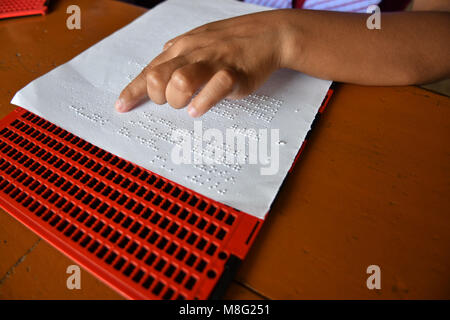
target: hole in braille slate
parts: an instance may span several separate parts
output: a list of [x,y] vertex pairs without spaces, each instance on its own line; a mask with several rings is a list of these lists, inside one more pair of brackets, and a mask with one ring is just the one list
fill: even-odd
[[164,285],[160,280],[155,286],[152,291],[155,295],[159,295],[163,289],[164,287]]
[[164,267],[166,264],[166,260],[162,258],[161,257],[157,263],[154,268],[158,271],[161,271]]
[[144,181],[148,178],[149,174],[148,172],[144,171],[140,177],[139,175],[139,179],[143,181]]
[[81,242],[80,244],[82,247],[86,247],[92,239],[90,236],[86,236]]
[[167,253],[171,255],[175,252],[178,247],[178,245],[176,245],[176,244],[172,242],[168,248],[166,250]]
[[113,221],[117,223],[121,223],[119,222],[126,216],[121,212],[120,212],[114,217]]
[[130,240],[130,238],[129,238],[125,236],[125,237],[122,238],[118,244],[119,247],[123,249],[127,245]]
[[155,230],[148,239],[147,241],[152,244],[155,243],[156,240],[158,239],[159,235]]
[[101,234],[102,237],[107,238],[108,236],[113,230],[110,226],[107,226],[103,232]]
[[59,224],[57,228],[58,231],[62,232],[66,227],[69,223],[67,220],[65,220]]
[[217,228],[217,226],[211,223],[206,230],[207,233],[212,235],[215,231]]
[[116,270],[120,270],[122,268],[126,261],[122,256],[116,263],[114,266],[114,267]]
[[141,168],[136,167],[131,174],[136,177],[143,171],[140,169]]
[[97,220],[97,219],[93,216],[89,218],[85,224],[86,226],[90,228]]
[[164,187],[163,191],[167,193],[171,192],[170,191],[171,189],[172,191],[173,185],[169,183]]
[[117,210],[114,208],[110,208],[106,214],[105,213],[105,217],[110,218],[111,218],[116,214]]
[[213,215],[216,210],[216,209],[215,207],[211,205],[208,209],[207,212],[208,215]]
[[153,175],[151,175],[147,182],[150,184],[153,184],[157,179],[157,177]]
[[142,224],[138,222],[135,222],[132,227],[131,226],[130,232],[135,233],[141,228]]
[[142,231],[139,233],[139,237],[143,238],[144,240],[147,237],[150,232],[150,229],[148,227],[144,227]]
[[149,289],[154,280],[154,279],[150,274],[143,283],[142,286],[147,289]]
[[190,210],[184,209],[183,209],[179,215],[178,217],[183,220],[187,217],[190,212],[188,211]]
[[146,219],[150,217],[153,212],[151,209],[147,208],[141,216],[144,219]]
[[117,202],[118,202],[119,205],[123,205],[128,199],[129,198],[125,195],[122,195]]
[[193,265],[197,259],[197,256],[195,254],[191,253],[185,263],[187,264],[185,265],[192,266],[193,266]]
[[216,277],[217,274],[216,271],[215,271],[211,269],[212,270],[208,270],[207,274],[208,278],[212,279]]
[[176,267],[172,264],[171,263],[164,273],[164,275],[170,278],[176,270]]
[[164,184],[164,180],[160,179],[159,179],[157,183],[155,185],[156,188],[161,189]]
[[226,224],[231,225],[232,225],[235,219],[236,218],[232,215],[230,213],[225,221]]
[[224,217],[225,216],[225,212],[222,210],[221,210],[217,213],[216,218],[221,221]]
[[78,215],[81,211],[82,210],[78,207],[75,207],[71,213],[70,212],[70,216],[74,218],[78,216]]
[[160,204],[163,199],[159,194],[153,201],[153,204],[157,206]]
[[92,253],[95,252],[99,246],[101,244],[97,241],[96,241],[94,242],[93,242],[91,246],[87,249]]
[[103,203],[97,210],[99,213],[103,214],[109,207],[107,203]]
[[196,268],[197,271],[202,272],[203,272],[203,271],[205,268],[207,264],[205,260],[203,259],[201,259],[197,265]]
[[133,254],[136,249],[137,249],[138,245],[138,243],[137,242],[133,242],[128,248],[127,251],[128,253]]
[[216,238],[220,239],[218,240],[223,240],[226,234],[226,231],[222,228],[221,228],[216,235]]
[[180,206],[179,206],[176,204],[174,204],[170,211],[171,214],[175,214],[180,210]]
[[162,239],[158,242],[157,247],[158,248],[162,250],[166,245],[168,243],[168,239],[166,237],[162,237],[164,238],[160,238]]
[[183,248],[181,248],[178,253],[177,252],[176,259],[177,259],[181,261],[183,260],[187,253],[187,250]]
[[108,186],[103,190],[102,195],[107,196],[110,194],[113,189],[109,186]]
[[181,201],[186,202],[190,195],[188,192],[184,191],[180,198]]
[[147,258],[145,261],[146,264],[150,266],[151,266],[156,259],[157,257],[157,255],[152,252]]
[[114,243],[118,240],[121,235],[122,234],[118,231],[115,231],[115,232],[111,237],[109,240],[110,242]]
[[110,171],[108,175],[105,177],[109,180],[112,180],[114,178],[115,174],[113,171]]
[[176,282],[180,284],[180,282],[181,284],[184,278],[185,278],[186,274],[183,270],[180,270],[174,280]]
[[83,199],[83,203],[85,204],[89,204],[87,203],[91,202],[92,198],[93,199],[95,198],[91,195],[93,194],[89,194]]
[[124,178],[122,175],[118,175],[113,181],[115,184],[119,184]]
[[138,252],[136,255],[136,257],[140,260],[142,260],[147,253],[149,251],[144,247],[142,247]]
[[136,203],[136,201],[132,199],[131,198],[125,206],[125,208],[128,208],[126,209],[131,210],[134,206]]
[[174,294],[175,293],[173,289],[170,288],[168,289],[167,290],[163,296],[164,301],[165,300],[167,300],[171,299]]
[[220,251],[218,255],[219,259],[224,260],[228,257],[227,253],[223,252],[225,251]]
[[144,206],[143,205],[139,203],[134,209],[133,212],[138,215],[141,213],[144,208]]
[[143,198],[147,201],[149,201],[154,197],[155,193],[153,191],[149,191],[148,194]]
[[195,205],[199,200],[196,196],[192,196],[192,197],[189,202],[189,205],[194,206],[195,206]]
[[129,217],[127,217],[122,224],[122,225],[124,228],[128,228],[131,224],[133,221],[134,220]]
[[165,201],[161,206],[162,209],[166,210],[171,206],[172,202],[170,200],[166,199]]
[[111,252],[108,256],[106,260],[104,261],[108,264],[112,264],[112,262],[116,259],[117,255],[115,252]]
[[71,225],[64,233],[65,236],[69,237],[75,232],[76,228],[74,225]]
[[108,247],[104,246],[99,250],[98,254],[97,252],[97,257],[101,259],[104,257],[109,250]]
[[133,271],[134,271],[135,267],[135,264],[134,266],[131,262],[125,269],[123,272],[124,275],[126,276],[130,276]]
[[42,219],[45,221],[48,221],[54,214],[51,210],[45,214]]
[[133,183],[128,189],[129,191],[134,193],[138,188],[140,186],[136,183]]
[[197,221],[198,217],[198,215],[194,214],[192,214],[187,221],[189,224],[193,224]]
[[203,199],[197,207],[198,209],[202,211],[206,208],[207,204],[207,201],[206,203]]
[[160,223],[159,226],[160,228],[165,229],[170,222],[170,220],[169,219],[165,217]]
[[211,243],[208,248],[206,252],[207,254],[212,256],[216,250],[217,248],[217,246],[212,243]]
[[84,232],[80,230],[74,235],[74,237],[72,239],[73,241],[78,242],[84,234]]
[[173,222],[169,228],[168,231],[171,234],[173,234],[178,230],[179,226],[177,223]]
[[177,237],[181,239],[185,239],[183,238],[187,235],[188,231],[187,229],[183,227],[178,234]]
[[196,282],[196,279],[195,278],[191,276],[188,280],[185,285],[185,288],[189,290],[193,290],[192,289],[194,286]]
[[159,221],[162,216],[157,212],[152,216],[152,218],[150,220],[151,223],[155,224]]
[[105,225],[106,224],[102,221],[98,221],[100,222],[98,223],[97,224],[93,229],[95,232],[99,232]]
[[195,233],[191,233],[187,240],[188,243],[192,245],[193,244],[194,244],[198,237]]
[[132,280],[137,283],[141,280],[145,273],[144,272],[141,268],[133,277]]
[[141,187],[136,193],[139,197],[142,197],[144,195],[147,190],[145,187]]
[[121,185],[123,188],[127,188],[131,183],[131,180],[127,178],[127,179],[124,180]]
[[203,237],[198,243],[196,247],[200,250],[203,250],[207,243],[207,242]]
[[202,230],[203,230],[207,223],[207,219],[206,221],[204,218],[202,218],[197,225],[198,228]]

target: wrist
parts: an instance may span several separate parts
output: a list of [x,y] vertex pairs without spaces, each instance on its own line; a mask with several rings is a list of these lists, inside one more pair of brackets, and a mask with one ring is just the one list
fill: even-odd
[[280,68],[286,68],[298,70],[301,68],[302,63],[305,50],[304,51],[305,37],[305,32],[301,16],[302,10],[294,9],[296,10],[282,10],[286,12],[280,24],[279,32],[281,41],[279,57],[280,57]]

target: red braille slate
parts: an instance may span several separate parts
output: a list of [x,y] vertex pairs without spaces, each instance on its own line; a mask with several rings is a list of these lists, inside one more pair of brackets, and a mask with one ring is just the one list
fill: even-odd
[[215,299],[221,296],[232,279],[239,263],[244,259],[262,224],[262,220],[212,200],[91,144],[23,108],[18,108],[0,121],[0,206],[6,211],[62,252],[126,297],[132,299]]
[[47,10],[47,4],[48,0],[0,0],[0,19],[16,17],[31,15],[45,15]]

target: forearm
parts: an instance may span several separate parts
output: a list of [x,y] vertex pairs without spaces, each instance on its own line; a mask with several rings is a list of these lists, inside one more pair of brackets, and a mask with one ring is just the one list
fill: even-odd
[[382,14],[381,23],[381,30],[370,30],[365,26],[368,15],[317,11],[295,10],[284,10],[286,15],[283,26],[284,40],[280,62],[282,67],[291,68],[321,78],[344,82],[371,85],[404,85],[425,83],[450,76],[450,14],[441,12],[411,12]]

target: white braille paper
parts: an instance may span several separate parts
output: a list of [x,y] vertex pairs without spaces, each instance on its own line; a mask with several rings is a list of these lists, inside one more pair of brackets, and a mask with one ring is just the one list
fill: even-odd
[[[39,115],[99,147],[137,164],[215,200],[260,218],[264,218],[294,160],[331,83],[288,70],[277,71],[257,92],[242,100],[224,100],[199,119],[191,119],[185,110],[176,110],[167,105],[159,106],[149,101],[129,113],[118,114],[113,106],[120,92],[128,82],[136,76],[149,61],[158,54],[166,41],[197,26],[213,21],[266,9],[261,7],[230,0],[211,1],[207,0],[168,0],[66,63],[30,83],[13,97],[12,103]],[[178,160],[174,161],[175,149],[186,145],[190,137],[193,162],[179,164]],[[244,139],[247,149],[243,150],[225,143],[227,130]],[[235,156],[235,161],[212,157],[211,146],[216,150]],[[251,162],[250,144],[258,146],[256,164]],[[224,136],[221,144],[217,137],[218,132]],[[267,144],[261,144],[267,136]]]

